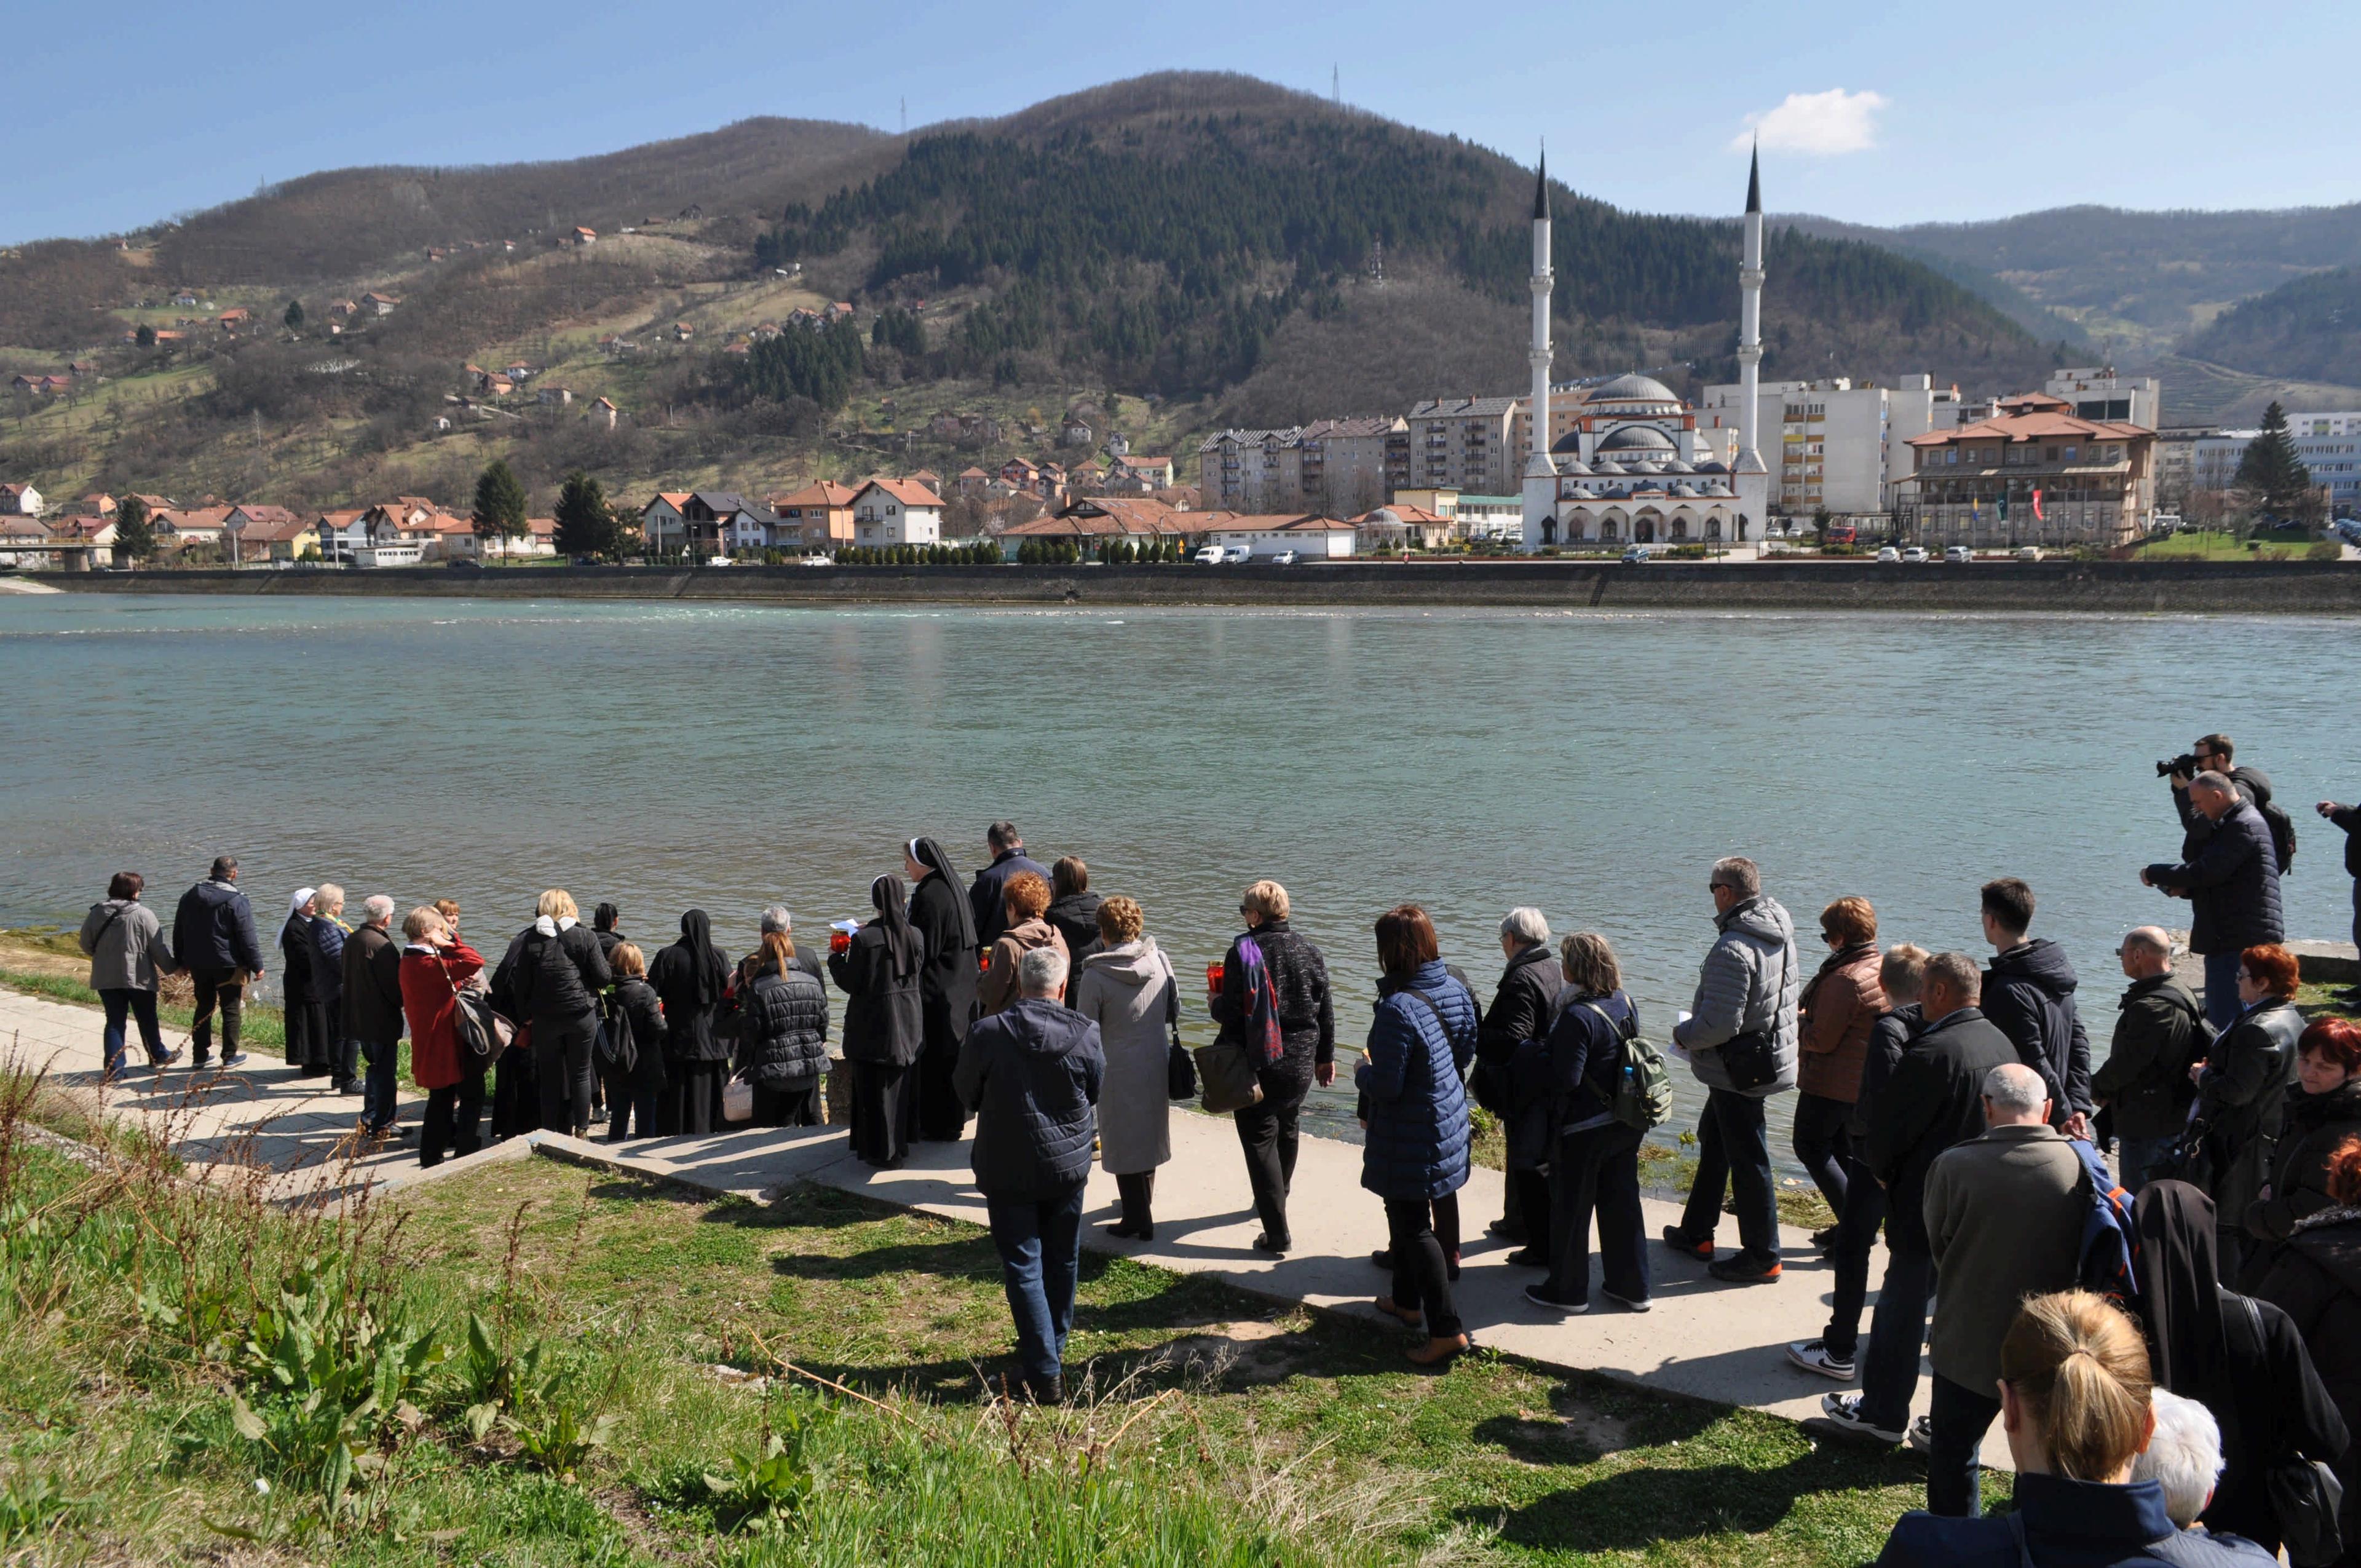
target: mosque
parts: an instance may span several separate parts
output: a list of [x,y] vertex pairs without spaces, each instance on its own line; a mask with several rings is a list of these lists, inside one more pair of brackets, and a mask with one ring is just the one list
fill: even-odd
[[[1758,162],[1751,167],[1741,273],[1741,425],[1735,454],[1718,454],[1697,425],[1695,411],[1664,384],[1637,373],[1617,377],[1589,390],[1565,433],[1544,451],[1534,441],[1522,477],[1523,544],[1528,553],[1547,546],[1604,549],[1627,544],[1723,544],[1761,541],[1769,502],[1769,471],[1759,454],[1757,422],[1763,235]],[[1537,173],[1533,214],[1532,393],[1531,409],[1552,409],[1551,360],[1552,256],[1545,164]],[[1549,430],[1556,420],[1528,420],[1528,429]]]

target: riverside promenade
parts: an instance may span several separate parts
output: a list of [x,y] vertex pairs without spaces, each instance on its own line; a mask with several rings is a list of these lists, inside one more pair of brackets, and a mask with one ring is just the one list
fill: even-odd
[[[221,1178],[260,1180],[269,1196],[288,1203],[390,1197],[421,1182],[459,1179],[489,1162],[538,1156],[586,1161],[711,1193],[767,1202],[787,1185],[805,1180],[982,1227],[985,1207],[969,1175],[967,1145],[917,1144],[903,1170],[877,1171],[851,1157],[844,1128],[756,1129],[610,1145],[533,1134],[422,1171],[413,1141],[424,1098],[405,1091],[399,1118],[414,1137],[360,1151],[350,1139],[359,1099],[326,1095],[275,1058],[254,1055],[229,1074],[132,1069],[113,1088],[100,1089],[101,1019],[97,1011],[0,988],[0,1048],[118,1121],[144,1124],[193,1168]],[[1678,1210],[1669,1201],[1646,1202],[1655,1310],[1639,1315],[1609,1307],[1567,1320],[1543,1319],[1520,1294],[1539,1274],[1503,1263],[1508,1247],[1481,1234],[1502,1202],[1502,1173],[1479,1167],[1460,1196],[1466,1239],[1457,1304],[1478,1344],[1556,1369],[1590,1373],[1664,1395],[1760,1409],[1797,1421],[1817,1413],[1820,1396],[1843,1386],[1788,1365],[1784,1343],[1815,1337],[1824,1326],[1834,1274],[1798,1229],[1784,1227],[1785,1277],[1771,1286],[1721,1285],[1653,1240]],[[1378,1332],[1405,1337],[1370,1304],[1389,1281],[1368,1259],[1388,1240],[1379,1202],[1359,1187],[1361,1149],[1341,1140],[1304,1137],[1290,1207],[1297,1251],[1274,1260],[1250,1247],[1257,1229],[1235,1134],[1228,1121],[1174,1107],[1171,1161],[1158,1175],[1156,1241],[1140,1244],[1106,1236],[1117,1201],[1113,1179],[1093,1168],[1082,1245],[1180,1273],[1209,1275],[1254,1295],[1367,1318]],[[1984,1463],[2004,1468],[2010,1459],[1995,1428]],[[1922,1376],[1914,1413],[1927,1410],[1930,1384]],[[186,1047],[186,1032],[167,1028],[167,1043]],[[1882,1247],[1871,1266],[1872,1288],[1884,1266]],[[1719,1239],[1734,1246],[1734,1220]]]

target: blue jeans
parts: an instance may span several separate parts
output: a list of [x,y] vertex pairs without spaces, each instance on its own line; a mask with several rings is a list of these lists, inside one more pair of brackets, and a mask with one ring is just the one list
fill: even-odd
[[1780,1245],[1763,1100],[1731,1091],[1711,1089],[1701,1117],[1698,1131],[1698,1165],[1682,1220],[1682,1234],[1697,1243],[1711,1239],[1719,1222],[1725,1188],[1734,1190],[1741,1249],[1752,1257],[1772,1263],[1779,1261]]
[[1937,1373],[1932,1379],[1931,1450],[1928,1455],[1928,1511],[1936,1516],[1963,1518],[1981,1517],[1980,1453],[1984,1436],[2002,1409],[1995,1394],[1976,1392]]
[[144,1046],[151,1061],[160,1059],[166,1051],[161,1038],[155,992],[137,988],[111,988],[100,992],[104,1013],[104,1074],[111,1079],[120,1071],[126,1050],[126,1017],[136,1017]]
[[1887,1266],[1872,1321],[1871,1342],[1863,1360],[1861,1417],[1881,1430],[1906,1431],[1926,1331],[1927,1310],[1936,1276],[1931,1254],[1894,1245],[1890,1231]]
[[2242,949],[2234,949],[2225,952],[2203,954],[2205,1016],[2218,1032],[2226,1029],[2236,1018],[2244,1006],[2237,994],[2237,984],[2241,970]]
[[364,1040],[357,1042],[359,1052],[367,1064],[361,1113],[364,1124],[373,1132],[390,1126],[395,1120],[400,1040],[382,1042]]
[[2136,1196],[2153,1177],[2177,1140],[2171,1136],[2140,1138],[2122,1137],[2117,1138],[2117,1168],[2115,1172],[2119,1185]]
[[1017,1354],[1027,1377],[1038,1386],[1061,1375],[1063,1352],[1073,1317],[1084,1187],[1081,1183],[1060,1197],[1036,1201],[987,1199],[989,1229],[1003,1264],[1005,1288],[1017,1335]]

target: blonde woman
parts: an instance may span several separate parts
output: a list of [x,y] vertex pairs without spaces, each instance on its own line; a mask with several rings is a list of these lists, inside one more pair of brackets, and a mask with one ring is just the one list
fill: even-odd
[[593,932],[580,924],[576,901],[564,889],[549,889],[537,899],[535,920],[512,941],[491,982],[496,1003],[507,1001],[503,1013],[533,1026],[532,1054],[538,1091],[541,1128],[587,1137],[592,1099],[591,1067],[597,998],[612,983],[612,973]]

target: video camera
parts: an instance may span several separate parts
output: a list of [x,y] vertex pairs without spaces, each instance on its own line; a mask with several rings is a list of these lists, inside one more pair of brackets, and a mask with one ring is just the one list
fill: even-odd
[[2186,776],[2192,777],[2202,769],[2193,753],[2183,753],[2172,758],[2159,761],[2155,763],[2157,777]]

